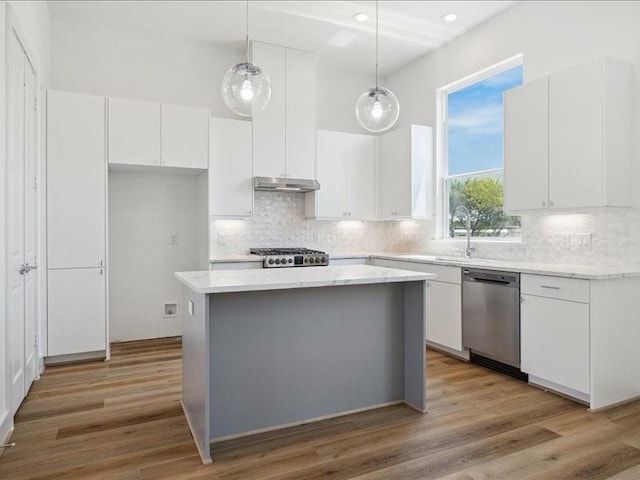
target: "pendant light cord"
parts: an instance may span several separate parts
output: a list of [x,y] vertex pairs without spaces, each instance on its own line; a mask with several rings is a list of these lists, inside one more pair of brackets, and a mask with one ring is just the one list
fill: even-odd
[[249,0],[247,0],[246,3],[246,26],[245,57],[245,63],[249,63],[248,59],[249,47]]
[[379,87],[378,80],[378,55],[379,57],[378,48],[378,0],[376,0],[376,67],[375,65],[376,71],[376,89],[377,91]]

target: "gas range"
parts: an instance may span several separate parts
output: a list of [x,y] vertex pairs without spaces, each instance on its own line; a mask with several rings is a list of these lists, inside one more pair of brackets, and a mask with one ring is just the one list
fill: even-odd
[[268,268],[297,267],[320,266],[325,266],[329,265],[329,255],[325,252],[303,248],[253,248],[249,250],[251,254],[262,255],[264,258],[263,267]]

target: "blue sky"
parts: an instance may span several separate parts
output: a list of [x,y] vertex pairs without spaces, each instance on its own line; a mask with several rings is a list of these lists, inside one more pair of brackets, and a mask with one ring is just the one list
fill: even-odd
[[522,84],[522,66],[518,66],[448,95],[448,141],[449,147],[448,158],[450,175],[495,168],[501,168],[503,164],[503,91]]

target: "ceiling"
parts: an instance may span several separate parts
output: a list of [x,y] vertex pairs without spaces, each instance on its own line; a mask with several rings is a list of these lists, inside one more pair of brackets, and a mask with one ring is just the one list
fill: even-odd
[[[260,1],[250,1],[250,38],[317,52],[321,61],[354,71],[373,73],[375,58],[375,1]],[[237,1],[49,1],[53,21],[62,20],[99,23],[107,27],[143,32],[169,34],[191,40],[241,49],[244,43],[246,2]],[[380,60],[381,74],[387,73],[416,59],[513,5],[514,1],[401,1],[379,2]],[[369,21],[358,24],[351,18],[358,12],[369,13]],[[451,12],[458,14],[458,21],[445,23],[440,17]]]

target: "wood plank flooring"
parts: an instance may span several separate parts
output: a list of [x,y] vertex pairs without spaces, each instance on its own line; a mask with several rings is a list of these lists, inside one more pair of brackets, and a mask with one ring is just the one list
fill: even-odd
[[640,480],[640,401],[598,414],[589,414],[584,406],[493,372],[429,350],[427,357],[429,414],[422,415],[405,406],[390,407],[230,441],[214,446],[214,465],[202,466],[181,409],[181,346],[179,338],[114,344],[112,361],[49,367],[41,379],[36,382],[16,417],[16,428],[11,440],[18,444],[0,455],[0,480],[185,480],[208,479],[239,480],[349,479],[388,480],[429,479],[464,480],[536,480],[541,479]]

